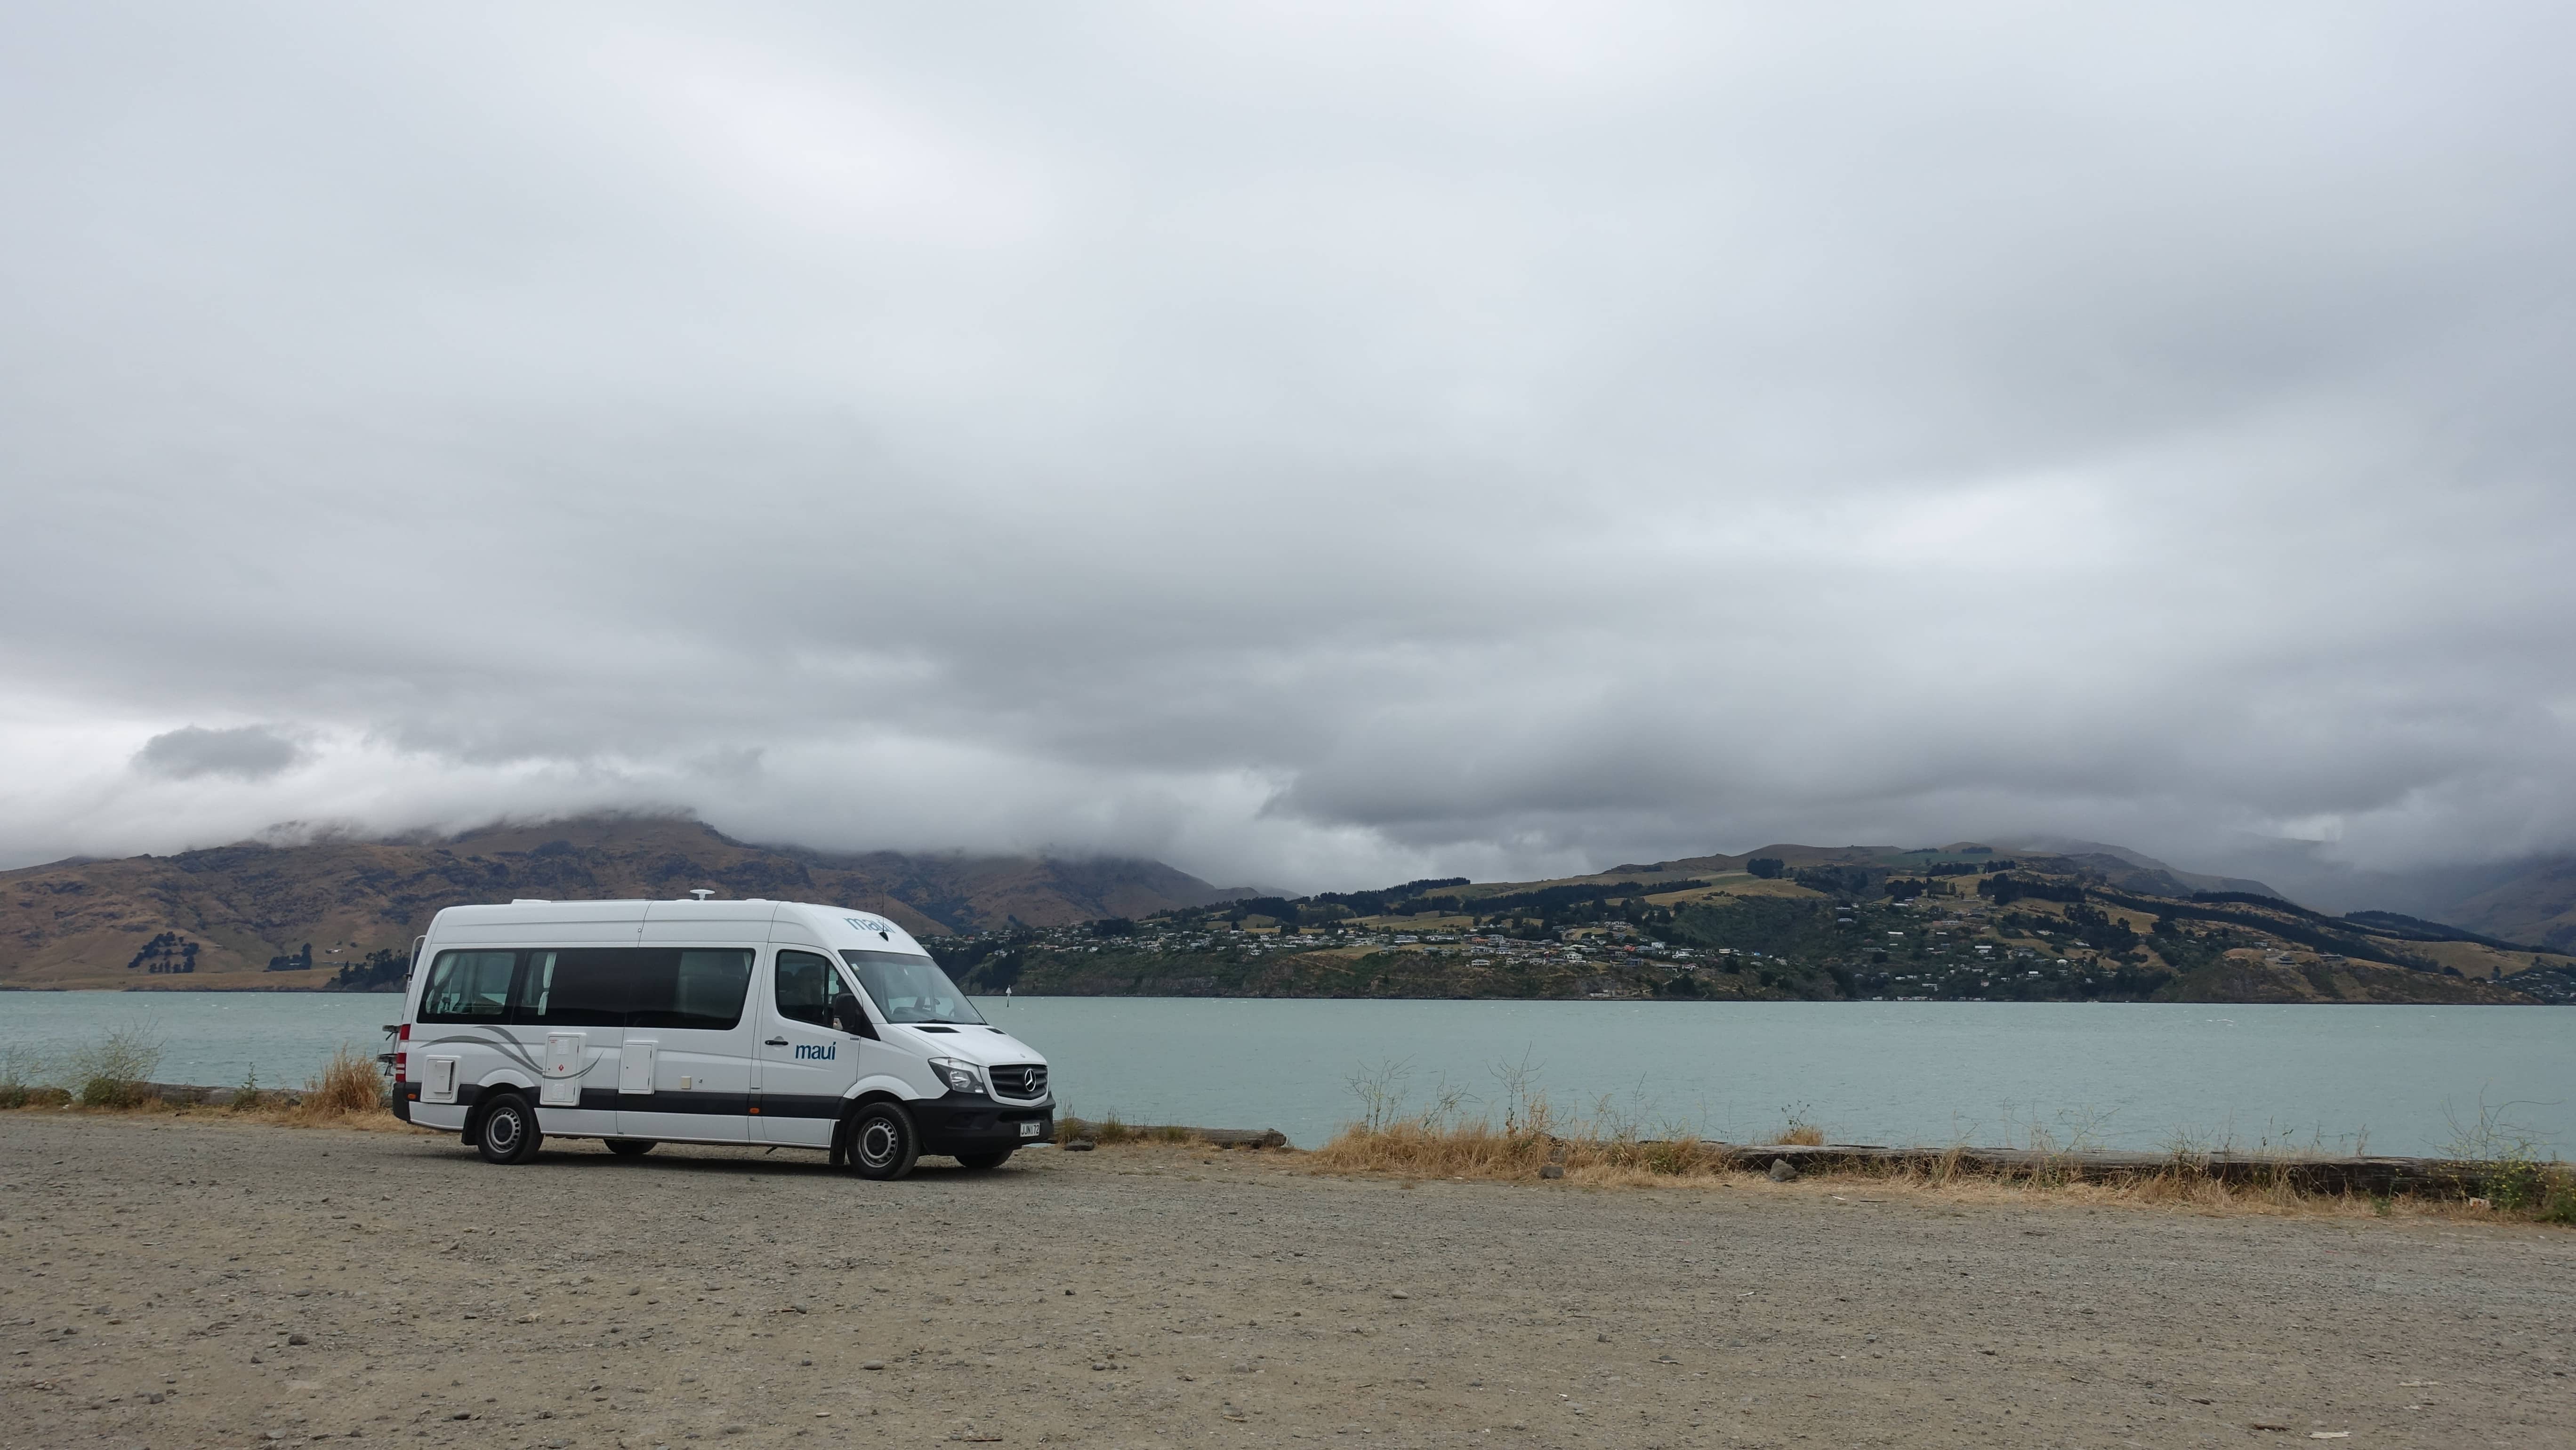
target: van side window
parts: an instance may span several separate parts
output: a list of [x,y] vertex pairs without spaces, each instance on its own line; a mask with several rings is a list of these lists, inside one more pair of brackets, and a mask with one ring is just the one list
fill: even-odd
[[530,952],[527,970],[521,976],[512,1021],[550,1026],[622,1026],[631,1008],[644,953],[633,949],[555,949]]
[[519,954],[511,951],[448,951],[439,952],[420,1006],[420,1022],[501,1022],[507,1014],[512,980]]
[[833,1027],[831,1005],[837,983],[830,963],[824,957],[808,952],[782,950],[777,953],[775,965],[775,993],[779,1016],[821,1027]]
[[645,969],[630,979],[636,998],[626,1024],[630,1026],[678,1029],[727,1030],[739,1024],[749,989],[753,952],[747,949],[641,949],[634,954],[645,960]]

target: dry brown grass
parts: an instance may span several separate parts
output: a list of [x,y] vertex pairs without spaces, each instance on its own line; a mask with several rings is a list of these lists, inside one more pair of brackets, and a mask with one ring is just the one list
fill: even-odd
[[318,1076],[310,1080],[297,1101],[283,1110],[293,1121],[305,1124],[344,1122],[353,1118],[392,1117],[385,1104],[386,1084],[372,1058],[344,1044]]
[[222,1116],[248,1122],[411,1130],[387,1109],[385,1083],[373,1058],[346,1044],[301,1091],[263,1090],[248,1082],[219,1104],[165,1099],[148,1078],[160,1055],[158,1042],[137,1029],[123,1028],[47,1063],[19,1053],[0,1055],[0,1110],[71,1111],[89,1115]]

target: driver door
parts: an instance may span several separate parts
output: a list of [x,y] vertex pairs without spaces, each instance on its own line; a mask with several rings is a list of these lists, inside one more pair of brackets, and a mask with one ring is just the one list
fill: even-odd
[[860,1042],[876,1035],[863,1009],[829,959],[815,952],[779,947],[772,965],[770,990],[757,993],[762,1005],[752,1123],[756,1142],[828,1148],[849,1087],[858,1079]]

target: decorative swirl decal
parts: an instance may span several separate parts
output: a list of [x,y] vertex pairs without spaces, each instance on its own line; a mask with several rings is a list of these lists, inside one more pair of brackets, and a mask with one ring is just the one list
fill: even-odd
[[585,1060],[581,1067],[571,1073],[557,1074],[548,1072],[544,1066],[530,1055],[526,1047],[513,1038],[458,1035],[416,1042],[416,1048],[458,1044],[485,1046],[495,1050],[542,1081],[574,1080],[583,1077],[603,1059],[591,1057],[585,1043]]

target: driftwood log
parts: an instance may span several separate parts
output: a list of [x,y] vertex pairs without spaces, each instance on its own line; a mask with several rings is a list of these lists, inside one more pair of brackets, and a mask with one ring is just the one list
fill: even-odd
[[1246,1129],[1202,1129],[1188,1130],[1198,1139],[1215,1146],[1257,1149],[1275,1149],[1288,1147],[1288,1138],[1277,1129],[1250,1130]]
[[1874,1145],[1704,1145],[1702,1151],[1728,1166],[1759,1172],[1782,1160],[1802,1173],[1826,1170],[1888,1170],[2059,1181],[2119,1182],[2165,1176],[2201,1177],[2234,1185],[2284,1185],[2303,1192],[2475,1197],[2504,1165],[2422,1158],[2378,1156],[2333,1158],[2238,1154],[2059,1152],[1989,1148],[1897,1148]]
[[1120,1140],[1196,1143],[1223,1148],[1264,1149],[1287,1148],[1290,1140],[1277,1129],[1237,1129],[1168,1125],[1112,1124],[1067,1117],[1059,1121],[1059,1137],[1097,1141],[1104,1137]]

